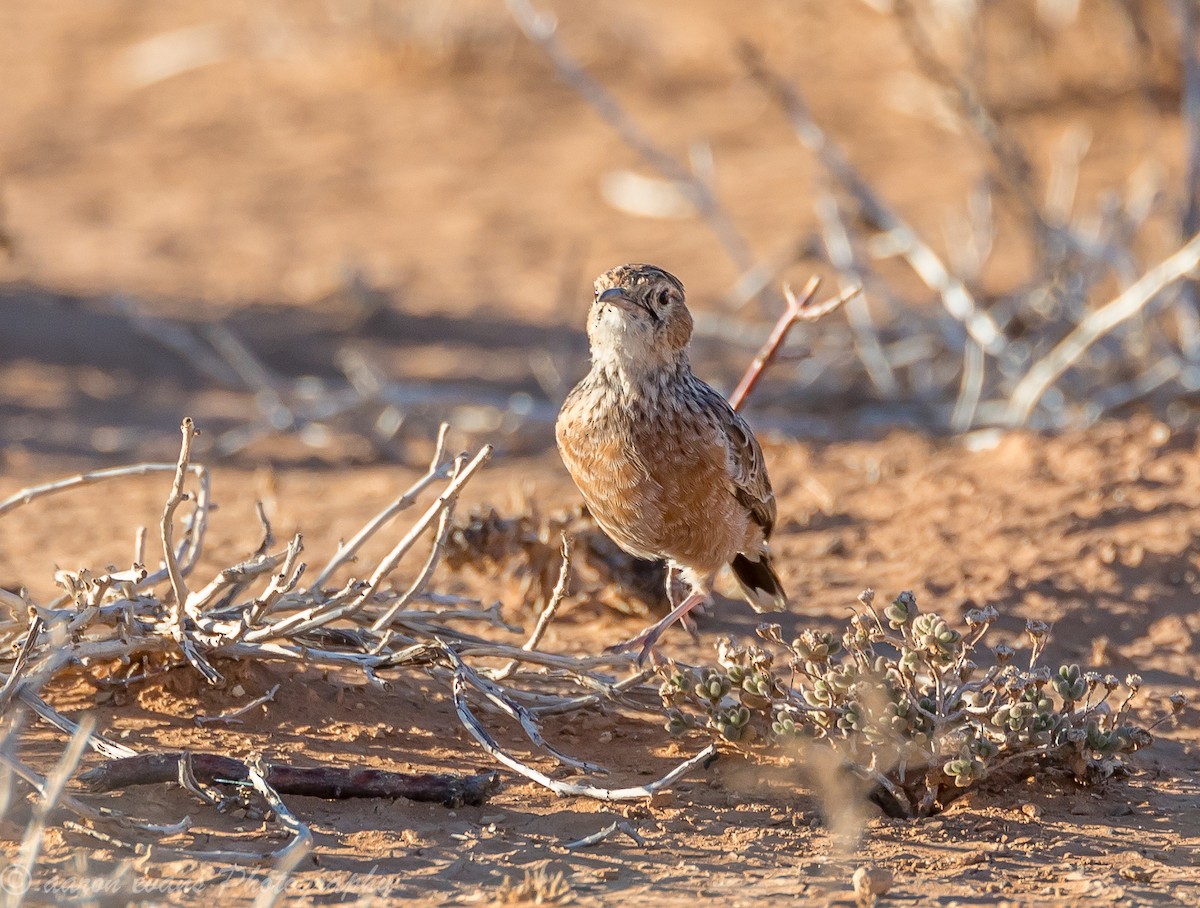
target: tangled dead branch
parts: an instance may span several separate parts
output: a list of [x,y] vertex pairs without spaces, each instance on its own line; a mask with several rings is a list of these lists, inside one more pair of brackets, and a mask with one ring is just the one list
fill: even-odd
[[[80,777],[95,792],[137,783],[177,781],[207,804],[220,807],[230,799],[205,787],[241,785],[257,792],[291,837],[289,845],[269,856],[242,854],[241,859],[295,866],[310,845],[310,833],[280,800],[287,792],[337,797],[413,797],[451,803],[478,803],[499,784],[494,772],[459,778],[408,775],[371,770],[253,764],[211,754],[141,753],[101,736],[89,721],[78,722],[58,712],[39,692],[50,680],[76,674],[98,685],[125,687],[162,672],[188,666],[211,684],[220,684],[222,661],[287,662],[359,672],[375,687],[387,684],[381,675],[412,668],[444,683],[467,730],[501,763],[556,792],[616,801],[644,797],[672,783],[716,752],[710,746],[651,785],[616,789],[555,779],[501,748],[485,726],[480,711],[516,720],[532,748],[561,766],[599,776],[605,769],[557,750],[541,733],[542,716],[588,709],[605,702],[645,709],[653,702],[649,673],[634,670],[627,655],[573,656],[544,652],[537,647],[565,594],[570,562],[564,547],[555,590],[531,634],[523,641],[489,640],[459,628],[480,621],[505,633],[520,632],[501,621],[497,608],[431,592],[427,586],[444,549],[459,494],[492,454],[487,445],[471,456],[447,457],[444,430],[427,471],[330,557],[311,585],[304,585],[303,539],[297,536],[275,553],[265,544],[241,562],[200,583],[195,574],[211,508],[208,472],[191,462],[192,421],[186,419],[177,464],[141,464],[27,488],[0,504],[0,515],[50,495],[115,478],[170,472],[172,481],[161,519],[162,556],[152,573],[146,565],[142,532],[131,568],[100,573],[85,569],[57,573],[64,593],[49,603],[34,602],[27,594],[4,596],[12,614],[0,634],[9,668],[0,691],[0,702],[13,730],[23,709],[72,737],[61,771],[46,779],[24,765],[10,749],[0,748],[4,764],[36,788],[46,804],[40,823],[59,805],[75,813],[80,831],[138,850],[151,846],[114,837],[104,824],[144,832],[151,828],[65,794],[65,784],[89,748],[108,760]],[[378,563],[353,563],[362,546],[437,484],[441,491]],[[388,583],[398,564],[424,540],[429,549],[413,580],[400,588]],[[174,833],[187,832],[189,821],[173,826]],[[218,718],[235,722],[238,710]],[[353,567],[361,576],[341,577]]]

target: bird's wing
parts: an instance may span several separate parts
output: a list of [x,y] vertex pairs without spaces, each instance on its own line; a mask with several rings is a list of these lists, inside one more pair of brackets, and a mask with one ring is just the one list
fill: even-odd
[[717,419],[718,438],[725,448],[728,472],[736,498],[749,512],[752,519],[761,526],[765,537],[769,537],[776,521],[777,508],[760,445],[746,421],[733,410],[718,392],[708,387],[712,409]]

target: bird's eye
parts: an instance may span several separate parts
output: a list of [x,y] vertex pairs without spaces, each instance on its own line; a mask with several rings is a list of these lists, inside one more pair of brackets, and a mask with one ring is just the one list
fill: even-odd
[[670,298],[670,290],[663,288],[658,295],[658,303],[660,307],[664,307],[668,305]]

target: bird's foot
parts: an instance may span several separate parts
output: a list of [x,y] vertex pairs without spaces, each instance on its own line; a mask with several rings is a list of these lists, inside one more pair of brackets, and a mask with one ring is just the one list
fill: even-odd
[[613,653],[638,652],[636,662],[639,667],[644,666],[648,658],[652,666],[656,667],[666,663],[657,646],[657,642],[666,628],[655,624],[634,637],[606,648],[606,652]]
[[665,631],[678,620],[695,636],[695,630],[688,613],[707,598],[707,593],[696,588],[688,597],[661,620],[633,638],[608,648],[608,652],[628,652],[639,649],[637,663],[640,667],[645,664],[647,658],[651,658],[652,664],[661,664],[661,660],[654,658],[657,654],[656,643]]

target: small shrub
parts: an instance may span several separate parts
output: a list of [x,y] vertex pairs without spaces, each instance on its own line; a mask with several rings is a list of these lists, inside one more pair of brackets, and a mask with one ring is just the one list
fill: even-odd
[[[987,669],[976,663],[985,636],[998,615],[994,608],[975,609],[965,615],[966,630],[958,630],[938,614],[920,611],[912,593],[906,591],[877,613],[869,589],[859,599],[861,606],[841,635],[809,630],[786,642],[778,625],[764,624],[757,631],[765,644],[744,645],[727,638],[718,645],[718,666],[703,668],[664,666],[660,691],[673,734],[701,727],[740,747],[765,744],[798,750],[806,744],[825,742],[853,770],[876,785],[875,797],[891,815],[930,816],[976,783],[1020,761],[1065,769],[1079,782],[1091,785],[1121,769],[1121,757],[1152,742],[1149,730],[1134,724],[1128,710],[1142,683],[1136,674],[1123,679],[1082,670],[1076,665],[1040,665],[1049,630],[1043,621],[1027,621],[1028,659],[1018,663],[1017,652],[1003,643],[992,648]],[[1176,713],[1185,705],[1181,695],[1171,700]]]
[[532,871],[526,871],[522,880],[515,882],[508,876],[496,890],[495,902],[499,904],[538,905],[567,903],[573,900],[575,894],[562,871],[551,873],[545,868],[537,868]]

